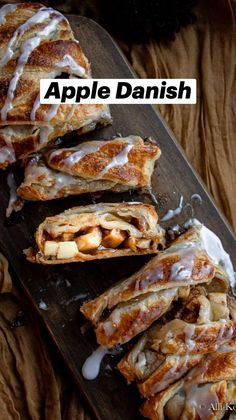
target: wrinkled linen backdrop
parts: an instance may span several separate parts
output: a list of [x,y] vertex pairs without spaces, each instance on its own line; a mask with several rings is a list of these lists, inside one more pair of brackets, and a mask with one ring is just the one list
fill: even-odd
[[[194,167],[203,179],[220,207],[233,227],[236,228],[235,200],[236,126],[236,97],[235,93],[236,43],[235,19],[236,11],[236,1],[218,0],[201,2],[198,12],[199,17],[197,23],[180,31],[173,43],[161,44],[151,41],[145,45],[121,46],[139,77],[182,78],[198,78],[198,105],[163,105],[158,108],[187,154]],[[7,420],[66,420],[89,419],[88,411],[77,390],[68,376],[54,349],[50,347],[49,341],[38,320],[16,289],[12,288],[6,260],[0,256],[0,420]],[[14,329],[10,328],[10,322],[22,307],[27,316],[26,325]]]

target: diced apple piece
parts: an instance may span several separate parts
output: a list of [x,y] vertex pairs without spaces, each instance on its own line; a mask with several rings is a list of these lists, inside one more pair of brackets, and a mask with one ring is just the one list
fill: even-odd
[[45,256],[55,256],[57,255],[58,247],[58,242],[54,241],[45,241],[44,248],[44,252]]
[[67,259],[75,257],[78,253],[78,249],[75,241],[66,241],[62,242],[59,242],[58,245],[57,258],[60,259]]
[[66,232],[62,234],[61,237],[63,241],[72,241],[74,238],[74,233]]
[[137,248],[142,249],[146,249],[150,247],[151,240],[145,239],[141,239],[137,241]]
[[128,237],[130,238],[126,239],[124,244],[126,248],[130,248],[132,251],[136,251],[136,239],[132,237]]
[[105,234],[102,241],[102,245],[107,248],[116,248],[124,241],[126,237],[126,233],[118,228],[113,228],[112,230],[108,231],[109,232]]
[[90,251],[96,249],[100,246],[102,239],[102,233],[100,228],[99,227],[95,227],[89,229],[86,234],[80,236],[75,239],[78,249],[83,252]]

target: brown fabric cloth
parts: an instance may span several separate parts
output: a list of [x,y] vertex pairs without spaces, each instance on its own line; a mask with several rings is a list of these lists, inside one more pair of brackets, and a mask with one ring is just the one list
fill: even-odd
[[129,47],[121,45],[137,74],[142,78],[196,78],[198,86],[198,99],[196,105],[159,105],[158,109],[182,146],[194,168],[200,175],[228,220],[236,231],[236,172],[235,168],[236,160],[236,56],[236,27],[235,23],[236,11],[236,0],[210,0],[201,2],[198,11],[198,19],[196,24],[181,29],[174,42],[156,44],[153,40],[147,44]]
[[[0,254],[0,294],[0,329],[0,420],[89,420],[90,418],[83,404],[76,388],[63,370],[54,349],[49,347],[47,338],[42,330],[38,319],[32,314],[32,310],[20,297],[19,293],[14,289],[12,290],[11,278],[8,272],[8,264],[5,258]],[[26,316],[25,325],[18,327],[12,328],[12,322],[23,309]]]

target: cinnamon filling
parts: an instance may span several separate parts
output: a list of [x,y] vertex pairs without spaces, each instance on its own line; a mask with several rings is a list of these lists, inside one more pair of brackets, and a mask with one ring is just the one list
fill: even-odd
[[77,233],[66,232],[54,238],[46,231],[44,233],[44,239],[43,252],[46,257],[55,257],[58,259],[69,259],[77,256],[79,252],[91,254],[95,252],[101,252],[106,249],[115,249],[119,248],[126,249],[130,249],[133,251],[149,249],[155,244],[150,239],[142,238],[136,238],[132,236],[126,231],[118,228],[108,229],[101,228],[100,226],[95,226],[82,231],[76,232]]

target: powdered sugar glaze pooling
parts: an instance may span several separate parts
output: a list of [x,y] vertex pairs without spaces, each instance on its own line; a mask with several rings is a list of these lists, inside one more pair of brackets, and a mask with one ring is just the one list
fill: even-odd
[[100,369],[101,362],[105,355],[109,353],[108,349],[101,346],[99,346],[96,350],[92,352],[92,353],[86,360],[83,365],[82,370],[82,374],[84,378],[88,380],[92,380],[96,378],[98,376]]
[[184,226],[187,227],[194,225],[198,227],[200,232],[201,244],[202,247],[207,253],[213,262],[214,263],[223,267],[228,277],[232,288],[236,287],[235,286],[235,275],[232,262],[230,257],[228,253],[224,249],[222,243],[220,239],[214,232],[209,229],[196,219],[191,219],[186,222]]

